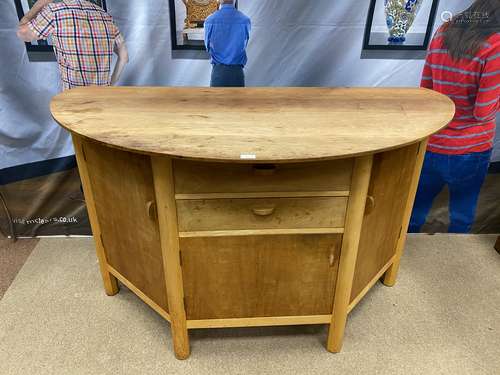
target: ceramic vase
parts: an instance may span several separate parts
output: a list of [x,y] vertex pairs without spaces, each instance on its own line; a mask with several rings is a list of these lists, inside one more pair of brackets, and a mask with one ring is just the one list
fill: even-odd
[[423,0],[384,0],[386,21],[389,32],[389,36],[388,41],[394,44],[406,42],[406,35],[413,23],[419,10]]

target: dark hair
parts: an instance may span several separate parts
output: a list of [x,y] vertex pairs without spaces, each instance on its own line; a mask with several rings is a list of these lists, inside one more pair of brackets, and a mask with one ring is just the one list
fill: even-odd
[[444,44],[455,61],[471,55],[475,56],[484,43],[491,35],[500,31],[500,0],[475,0],[473,4],[466,10],[452,18],[448,23],[444,25]]

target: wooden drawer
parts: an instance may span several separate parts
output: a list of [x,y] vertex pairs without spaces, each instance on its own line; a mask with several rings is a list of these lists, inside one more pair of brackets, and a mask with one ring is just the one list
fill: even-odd
[[317,228],[343,228],[347,202],[347,197],[316,197],[314,198],[277,198],[255,199],[222,199],[200,200],[183,200],[177,201],[177,206],[179,226],[179,232],[205,231],[242,230],[269,229],[294,229]]
[[239,193],[266,192],[304,192],[327,191],[349,191],[353,164],[351,159],[346,160],[293,164],[263,165],[241,164],[207,163],[179,160],[174,160],[175,188],[176,194]]

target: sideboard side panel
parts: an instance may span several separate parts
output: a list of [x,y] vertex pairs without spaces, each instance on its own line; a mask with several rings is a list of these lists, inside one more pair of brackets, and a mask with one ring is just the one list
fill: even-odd
[[97,214],[93,190],[89,176],[88,167],[84,151],[84,141],[79,137],[72,133],[72,138],[82,186],[81,186],[85,196],[85,201],[89,219],[96,248],[96,253],[105,290],[107,295],[112,296],[118,293],[119,291],[118,283],[116,277],[110,273],[107,257],[101,241],[101,230]]
[[109,264],[138,289],[168,313],[168,305],[157,220],[148,213],[148,202],[155,202],[155,197],[151,167],[149,157],[106,147],[92,142],[85,142],[85,152],[96,205],[97,212],[102,234],[102,240]]
[[415,144],[407,147],[375,155],[370,185],[368,195],[374,198],[374,208],[365,214],[359,247],[354,279],[351,295],[351,303],[360,294],[395,255],[397,242],[400,235],[403,218],[410,190],[415,165],[420,144]]

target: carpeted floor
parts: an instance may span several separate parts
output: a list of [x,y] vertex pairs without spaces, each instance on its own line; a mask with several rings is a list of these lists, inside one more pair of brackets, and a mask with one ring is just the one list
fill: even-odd
[[0,302],[0,374],[72,374],[287,374],[475,374],[500,374],[500,255],[492,249],[497,236],[416,235],[409,238],[398,284],[392,289],[378,283],[350,315],[343,352],[339,354],[328,353],[324,348],[327,330],[323,326],[209,330],[190,331],[192,355],[188,361],[178,361],[173,356],[168,324],[125,288],[116,297],[106,297],[102,288],[92,242],[88,239],[43,239],[39,243]]
[[0,301],[7,290],[38,242],[38,239],[27,239],[19,240],[15,242],[0,235]]

